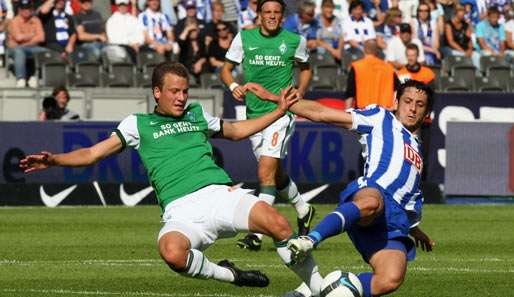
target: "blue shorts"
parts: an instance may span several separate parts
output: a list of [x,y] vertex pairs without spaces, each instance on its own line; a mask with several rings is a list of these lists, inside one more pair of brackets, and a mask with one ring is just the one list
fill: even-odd
[[361,186],[355,181],[348,185],[346,189],[340,194],[340,203],[351,201],[356,192],[365,187],[375,188],[381,192],[384,202],[384,212],[369,225],[364,227],[354,224],[347,232],[350,239],[365,261],[368,262],[373,254],[383,249],[395,249],[403,251],[406,254],[408,262],[414,260],[416,255],[416,249],[413,240],[408,236],[410,227],[410,222],[404,209],[400,207],[396,201],[379,186],[373,183],[368,180],[367,185]]

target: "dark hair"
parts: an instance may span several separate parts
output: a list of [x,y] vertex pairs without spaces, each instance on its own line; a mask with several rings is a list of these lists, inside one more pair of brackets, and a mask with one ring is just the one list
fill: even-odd
[[351,1],[349,6],[349,10],[348,10],[351,15],[351,11],[355,8],[359,6],[363,9],[364,9],[364,3],[362,1],[358,0],[354,1]]
[[286,6],[285,2],[282,0],[259,0],[257,7],[257,12],[260,12],[262,8],[263,5],[267,2],[277,2],[281,5],[282,9],[281,8],[282,13],[284,13]]
[[426,94],[427,98],[427,113],[431,111],[432,111],[434,98],[434,93],[431,87],[419,81],[415,80],[408,80],[403,83],[402,83],[397,91],[396,97],[398,101],[399,101],[406,89],[411,87],[424,92]]
[[187,69],[183,64],[176,62],[171,62],[167,61],[161,63],[156,66],[153,72],[152,77],[152,90],[156,88],[162,89],[164,82],[164,78],[166,74],[173,74],[186,79],[189,82],[189,73]]
[[413,43],[409,43],[406,47],[406,50],[416,50],[416,51],[419,56],[419,49],[417,45]]
[[487,15],[496,14],[498,14],[499,16],[500,12],[497,6],[491,6],[487,11]]
[[65,86],[58,86],[54,88],[52,92],[52,96],[55,98],[60,92],[65,92],[66,97],[68,103],[70,100],[70,96],[69,92]]

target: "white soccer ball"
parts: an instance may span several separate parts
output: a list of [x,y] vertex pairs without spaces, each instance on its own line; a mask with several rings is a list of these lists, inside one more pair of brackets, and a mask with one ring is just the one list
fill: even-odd
[[363,292],[362,285],[360,281],[356,275],[350,272],[345,272],[338,270],[330,273],[325,277],[323,281],[322,288],[321,297],[362,297]]

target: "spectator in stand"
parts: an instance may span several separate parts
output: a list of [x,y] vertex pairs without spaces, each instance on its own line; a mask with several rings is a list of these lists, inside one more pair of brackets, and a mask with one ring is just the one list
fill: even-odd
[[61,120],[65,121],[74,120],[79,120],[80,118],[78,114],[70,110],[67,106],[70,100],[70,95],[67,89],[63,86],[58,86],[53,89],[52,96],[48,97],[43,100],[43,110],[38,117],[40,121],[53,120]]
[[378,47],[384,50],[388,47],[387,46],[395,36],[399,36],[400,32],[399,27],[402,22],[402,12],[396,7],[391,7],[386,13],[385,19],[383,24],[376,29],[376,33],[377,43]]
[[252,29],[258,26],[259,22],[257,12],[256,13],[257,9],[258,0],[249,0],[246,10],[242,11],[239,17],[239,28],[242,30]]
[[[333,0],[334,6],[334,15],[339,18],[340,22],[346,19],[349,15],[348,11],[349,3],[347,0]],[[321,14],[323,0],[316,0],[315,2],[316,6],[316,10],[315,11],[317,15]]]
[[[212,19],[212,9],[211,0],[193,0],[195,9],[195,16],[198,21],[202,21],[204,23],[210,22]],[[187,0],[183,0],[181,4],[178,7],[178,19],[181,20],[187,17],[191,16],[189,12],[187,12],[188,8],[190,5]]]
[[105,30],[104,21],[100,13],[93,9],[92,0],[80,0],[81,10],[76,17],[76,20],[79,45],[88,50],[98,59],[100,59],[101,51],[107,41],[107,37]]
[[418,7],[417,12],[416,18],[412,20],[413,35],[416,36],[422,42],[425,55],[425,65],[432,65],[439,64],[442,57],[439,50],[440,44],[440,32],[438,29],[437,23],[432,19],[430,15],[431,13],[429,4],[424,3],[420,3]]
[[419,0],[398,0],[398,7],[402,12],[402,22],[406,23],[410,23],[412,19],[416,14],[417,7],[419,4]]
[[323,0],[321,14],[316,18],[320,26],[319,30],[317,32],[317,41],[316,39],[319,54],[326,51],[330,53],[337,61],[341,60],[342,51],[344,47],[344,43],[341,24],[341,20],[336,16],[334,14],[334,10],[335,6],[333,0]]
[[238,27],[238,21],[241,9],[241,5],[239,1],[240,0],[217,0],[222,3],[224,8],[223,21],[228,22],[230,23],[232,27],[237,29]]
[[[14,17],[9,27],[7,44],[8,50],[8,55],[14,59],[14,63],[16,80],[16,87],[21,88],[25,87],[27,82],[27,59],[39,53],[46,51],[43,47],[37,46],[44,41],[44,32],[42,24],[39,18],[33,15],[34,10],[31,0],[20,0],[18,7],[18,15]],[[28,81],[29,87],[37,87],[37,79],[35,76],[31,76]]]
[[317,32],[320,27],[320,25],[315,17],[315,4],[309,1],[304,1],[300,6],[297,14],[294,14],[287,17],[284,23],[283,27],[291,32],[296,33],[304,37],[307,41],[307,46],[310,50],[316,48],[317,42]]
[[208,57],[211,68],[214,72],[218,73],[220,72],[225,60],[225,56],[231,44],[234,37],[233,33],[229,31],[228,23],[221,22],[216,25],[217,37],[210,44],[208,50]]
[[42,22],[45,34],[45,38],[44,47],[60,53],[64,59],[67,59],[70,54],[74,51],[77,38],[74,22],[71,15],[68,15],[65,11],[66,0],[48,0],[39,8],[39,16]]
[[186,23],[186,27],[178,37],[178,41],[181,51],[180,50],[179,62],[183,64],[189,71],[193,75],[194,75],[198,83],[199,76],[205,71],[208,66],[206,54],[205,44],[200,38],[200,30],[197,22],[193,19],[189,19]]
[[204,21],[198,18],[197,9],[197,2],[194,0],[186,0],[188,1],[184,1],[182,5],[184,6],[186,11],[186,15],[184,18],[180,19],[175,28],[175,36],[180,36],[183,31],[185,28],[187,23],[195,22],[198,26],[201,31],[202,35],[205,28],[205,24]]
[[364,4],[359,0],[357,0],[350,3],[349,9],[350,17],[343,21],[343,37],[345,41],[345,49],[350,51],[355,50],[360,50],[364,47],[364,42],[371,39],[376,39],[376,35],[374,27],[372,21],[368,17],[364,16]]
[[5,53],[5,44],[6,34],[5,34],[7,30],[8,24],[11,18],[8,18],[8,10],[7,6],[10,1],[8,0],[0,0],[0,67],[3,67],[3,63],[4,61],[3,57]]
[[498,56],[503,57],[505,53],[505,41],[506,39],[504,26],[498,22],[500,15],[498,8],[493,6],[488,9],[488,13],[487,18],[483,20],[477,25],[476,32],[476,36],[480,49],[480,55],[485,56]]
[[407,64],[406,66],[397,71],[397,75],[401,83],[403,83],[408,80],[416,80],[428,85],[433,83],[435,78],[434,72],[429,68],[420,64],[418,61],[419,51],[418,47],[414,44],[408,44],[406,48]]
[[134,64],[137,62],[137,54],[139,51],[140,47],[144,42],[144,38],[141,30],[133,29],[138,27],[138,19],[129,12],[129,0],[115,0],[117,9],[106,22],[106,31],[109,45],[105,49],[110,61],[124,61],[128,55]]
[[444,49],[443,54],[446,56],[465,56],[471,58],[478,55],[479,54],[473,51],[473,43],[471,38],[472,30],[471,26],[464,20],[465,14],[464,7],[459,4],[455,6],[455,15],[445,25],[445,30],[446,46]]
[[[442,36],[443,34],[444,36],[444,10],[441,4],[436,1],[438,0],[425,0],[424,4],[425,3],[428,4],[430,8],[430,16],[432,20],[436,22],[438,29]],[[475,0],[470,0],[473,1]]]
[[411,26],[407,23],[402,23],[400,26],[400,36],[394,37],[391,41],[387,46],[386,53],[386,60],[394,65],[397,69],[401,68],[407,64],[406,49],[407,44],[413,43],[417,45],[420,50],[419,55],[418,62],[423,63],[425,60],[423,46],[420,40],[416,38],[413,38],[412,33]]
[[224,7],[221,1],[215,0],[212,4],[212,21],[206,24],[205,29],[205,44],[208,49],[210,43],[214,40],[218,38],[218,32],[217,28],[219,24],[223,24],[227,27],[231,34],[235,35],[237,32],[236,28],[234,28],[230,22],[223,21]]
[[142,29],[144,43],[140,50],[147,50],[154,51],[162,55],[168,55],[178,52],[177,46],[174,46],[174,37],[173,28],[168,17],[160,11],[160,4],[159,0],[147,0],[147,9],[138,16],[139,27]]
[[367,40],[364,45],[364,51],[365,57],[352,63],[351,69],[348,78],[346,94],[346,108],[357,108],[361,109],[371,104],[375,104],[391,110],[394,106],[394,93],[400,83],[396,75],[392,65],[378,58],[378,48],[375,40]]
[[365,2],[365,10],[367,15],[373,22],[373,24],[375,28],[383,24],[383,23],[385,19],[385,13],[388,9],[388,1],[376,0],[371,0],[373,1],[366,0],[367,4]]
[[506,16],[507,21],[505,25],[506,39],[506,54],[509,60],[513,60],[514,58],[514,11],[512,8]]

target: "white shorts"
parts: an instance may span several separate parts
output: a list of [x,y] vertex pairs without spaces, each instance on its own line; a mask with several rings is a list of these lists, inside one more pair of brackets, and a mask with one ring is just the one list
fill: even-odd
[[211,185],[194,192],[172,202],[166,206],[162,219],[164,225],[161,229],[158,236],[158,241],[166,233],[174,231],[182,233],[190,240],[191,248],[203,250],[215,242],[216,239],[221,238],[233,237],[239,232],[245,232],[249,230],[249,217],[250,211],[258,200],[258,198],[250,194],[250,190],[245,190],[240,188],[234,189],[225,185]]
[[295,122],[294,115],[290,114],[285,115],[263,130],[251,136],[250,139],[255,157],[258,161],[261,156],[267,156],[279,159],[283,159],[287,154],[287,145],[291,136],[294,131]]

